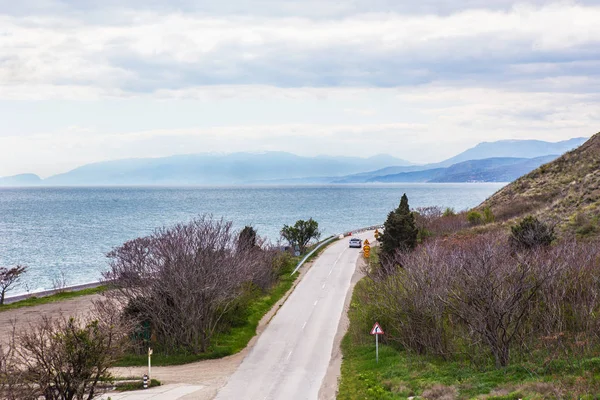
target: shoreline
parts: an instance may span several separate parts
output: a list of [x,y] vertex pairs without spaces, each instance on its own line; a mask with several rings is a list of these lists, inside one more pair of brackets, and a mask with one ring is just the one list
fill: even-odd
[[66,292],[74,292],[86,289],[96,288],[105,284],[105,283],[101,281],[93,282],[69,286],[57,289],[53,289],[36,292],[27,293],[13,296],[6,296],[4,300],[4,305],[15,303],[19,301],[26,300],[34,297],[38,298],[51,296],[59,293]]

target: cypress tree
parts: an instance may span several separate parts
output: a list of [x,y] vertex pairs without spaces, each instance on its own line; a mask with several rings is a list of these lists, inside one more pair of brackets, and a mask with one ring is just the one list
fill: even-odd
[[381,249],[384,257],[392,257],[397,251],[406,252],[415,248],[417,241],[418,229],[415,224],[414,216],[410,210],[406,194],[404,194],[401,199],[399,207],[395,210],[389,213],[384,225],[385,230],[381,238]]

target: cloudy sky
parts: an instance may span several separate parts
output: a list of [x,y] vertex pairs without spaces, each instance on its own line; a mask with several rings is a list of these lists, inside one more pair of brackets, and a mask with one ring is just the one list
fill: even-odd
[[555,141],[592,134],[600,130],[600,0],[515,2],[511,0],[234,0],[216,1],[196,0],[0,0],[0,177],[29,171],[45,177],[93,161],[137,157],[153,157],[187,153],[279,150],[304,155],[323,154],[365,156],[386,153],[415,162],[439,161],[482,141],[531,138]]

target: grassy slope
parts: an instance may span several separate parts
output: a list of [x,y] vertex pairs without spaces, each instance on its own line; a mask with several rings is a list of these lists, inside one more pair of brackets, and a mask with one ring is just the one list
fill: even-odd
[[532,213],[557,222],[560,232],[574,232],[578,230],[580,234],[593,233],[600,233],[598,226],[598,216],[600,212],[600,132],[578,148],[516,180],[499,191],[483,203],[480,208],[489,206],[497,216],[511,218],[524,216]]
[[106,288],[106,286],[98,286],[100,287],[86,289],[75,291],[63,292],[48,296],[42,297],[32,297],[16,302],[0,306],[0,312],[10,310],[18,309],[18,308],[35,306],[67,300],[78,297],[102,293]]
[[[559,360],[549,362],[542,358],[514,364],[504,369],[496,369],[493,365],[485,366],[475,366],[467,361],[446,361],[431,357],[415,355],[381,343],[379,349],[379,363],[375,363],[375,346],[374,339],[364,328],[363,314],[359,298],[356,294],[365,283],[365,277],[356,287],[349,312],[350,328],[342,342],[343,361],[338,400],[373,400],[406,399],[411,396],[422,396],[431,399],[467,399],[476,398],[501,399],[600,398],[600,358],[573,360],[569,363]],[[594,392],[598,395],[587,395]]]

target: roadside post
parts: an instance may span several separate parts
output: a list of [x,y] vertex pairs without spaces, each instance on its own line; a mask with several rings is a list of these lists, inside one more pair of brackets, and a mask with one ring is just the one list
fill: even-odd
[[376,363],[378,363],[378,339],[379,335],[383,335],[385,333],[384,332],[378,322],[376,322],[373,327],[370,333],[370,334],[375,336],[376,340]]
[[363,251],[364,257],[368,259],[370,255],[370,243],[367,238],[364,242]]
[[148,350],[148,379],[151,380],[151,357],[153,352],[152,348],[149,347]]
[[147,389],[148,387],[148,375],[144,374],[143,377],[143,389]]

